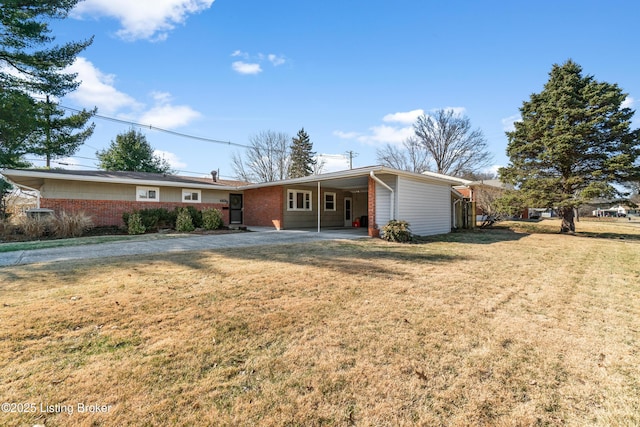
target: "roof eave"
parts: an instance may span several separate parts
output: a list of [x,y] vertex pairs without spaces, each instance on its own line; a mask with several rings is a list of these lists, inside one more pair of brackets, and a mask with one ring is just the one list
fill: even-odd
[[[204,189],[230,191],[236,190],[238,187],[190,182],[167,181],[149,180],[128,178],[106,177],[100,177],[84,175],[63,175],[52,173],[48,173],[44,171],[32,171],[9,169],[5,169],[0,172],[3,176],[12,177],[38,178],[45,179],[77,181],[124,184],[148,186],[169,187],[177,187],[199,189]],[[8,178],[18,185],[20,184],[14,179]]]

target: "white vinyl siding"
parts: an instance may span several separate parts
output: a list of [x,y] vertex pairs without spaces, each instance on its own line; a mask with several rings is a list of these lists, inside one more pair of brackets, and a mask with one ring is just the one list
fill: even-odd
[[428,183],[404,177],[398,177],[398,204],[397,208],[398,220],[404,220],[408,221],[414,234],[423,235],[443,234],[451,232],[451,186],[444,184]]
[[[392,193],[386,188],[379,183],[376,182],[375,189],[375,198],[376,210],[375,215],[377,227],[381,228],[385,225],[392,219],[404,219],[402,218],[392,218],[390,210],[391,208],[391,201]],[[376,175],[378,178],[394,190],[393,197],[397,197],[397,176],[387,175]],[[394,203],[395,211],[397,214],[397,203]]]

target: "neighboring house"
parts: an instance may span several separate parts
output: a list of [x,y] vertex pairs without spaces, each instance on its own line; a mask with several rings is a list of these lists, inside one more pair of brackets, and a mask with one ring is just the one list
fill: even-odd
[[513,187],[497,179],[474,181],[459,179],[462,184],[454,186],[454,189],[460,193],[473,204],[473,208],[475,211],[475,220],[478,222],[483,221],[489,215],[493,214],[492,210],[494,201],[503,194],[505,190],[513,189]]
[[27,170],[5,170],[1,173],[16,186],[39,192],[39,207],[68,212],[83,211],[92,216],[97,225],[122,225],[122,213],[152,207],[173,207],[195,205],[198,209],[214,207],[222,210],[225,224],[251,226],[267,226],[279,229],[313,228],[319,231],[324,227],[364,227],[371,236],[379,235],[379,229],[391,219],[407,220],[415,234],[422,235],[448,233],[456,224],[455,200],[461,199],[461,195],[453,190],[452,186],[460,184],[460,179],[433,173],[417,174],[379,166],[361,168],[268,183],[252,184],[168,175],[139,173],[95,171]]

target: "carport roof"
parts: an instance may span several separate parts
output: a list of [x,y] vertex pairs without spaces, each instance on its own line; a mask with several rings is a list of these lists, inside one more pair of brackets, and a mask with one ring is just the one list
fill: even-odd
[[428,182],[436,182],[445,183],[451,185],[460,185],[461,179],[431,172],[425,172],[421,174],[403,171],[378,165],[341,171],[303,177],[263,183],[245,185],[238,189],[253,189],[273,186],[292,185],[305,185],[309,186],[330,181],[332,186],[345,189],[366,187],[368,182],[368,176],[372,173],[387,174],[408,177]]

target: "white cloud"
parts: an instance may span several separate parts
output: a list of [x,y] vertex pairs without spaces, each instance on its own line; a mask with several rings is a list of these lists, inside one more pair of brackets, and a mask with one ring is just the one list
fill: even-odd
[[514,123],[522,120],[520,114],[516,114],[502,119],[501,122],[502,122],[503,130],[506,132],[511,132],[515,130]]
[[163,92],[155,92],[151,94],[154,99],[155,104],[152,108],[143,114],[139,119],[141,124],[154,126],[167,129],[177,128],[183,126],[200,117],[200,113],[185,105],[171,105],[171,95]]
[[410,111],[406,112],[399,112],[391,114],[388,114],[383,117],[383,122],[393,122],[407,124],[412,124],[416,121],[418,117],[424,114],[424,110],[420,109]]
[[272,66],[279,66],[285,63],[286,61],[284,57],[273,54],[269,54],[268,56],[268,60],[274,65]]
[[180,160],[180,158],[174,153],[168,151],[158,150],[154,150],[154,155],[164,159],[168,162],[172,169],[184,169],[188,165]]
[[129,95],[116,89],[115,84],[116,79],[114,75],[104,73],[98,69],[90,62],[80,56],[68,70],[78,74],[78,79],[81,83],[77,90],[66,96],[85,108],[98,107],[98,113],[110,116],[114,115],[148,125],[169,129],[183,126],[200,117],[200,113],[185,105],[172,105],[171,94],[164,92],[153,92],[151,96],[153,100],[153,106],[149,107],[143,103],[138,101]]
[[348,132],[337,130],[332,133],[342,139],[348,139],[355,140],[361,143],[371,145],[400,144],[408,138],[414,135],[414,130],[412,124],[419,115],[421,114],[422,110],[414,110],[409,112],[393,113],[385,115],[382,120],[385,122],[395,122],[403,124],[409,124],[409,126],[392,126],[384,124],[376,126],[370,127],[366,133],[352,131]]
[[623,108],[633,108],[633,106],[635,102],[634,98],[631,98],[633,97],[627,95],[627,96],[620,106]]
[[343,155],[339,154],[320,154],[317,156],[319,161],[323,163],[322,171],[320,172],[325,173],[334,172],[349,169],[349,161],[347,157]]
[[86,0],[78,3],[72,14],[75,18],[107,16],[119,20],[122,27],[116,34],[123,39],[128,40],[146,39],[155,41],[164,40],[168,37],[168,32],[175,28],[176,24],[184,24],[189,16],[203,11],[210,8],[215,0]]
[[362,134],[355,132],[345,132],[338,130],[333,132],[334,135],[342,139],[357,139]]
[[[444,107],[443,110],[448,111],[452,111],[455,116],[459,116],[459,117],[463,116],[466,112],[466,108],[464,107]],[[438,109],[434,109],[430,111],[435,111]]]
[[243,61],[236,61],[232,63],[232,69],[240,74],[249,75],[259,74],[263,71],[259,63],[247,63]]
[[370,129],[372,132],[370,135],[359,138],[360,142],[376,145],[388,143],[393,144],[402,144],[403,141],[414,135],[414,130],[412,126],[404,127],[399,128],[385,125],[371,127]]
[[257,55],[251,55],[248,53],[240,50],[236,50],[229,56],[236,58],[242,58],[242,61],[236,61],[232,63],[232,69],[240,74],[253,75],[261,73],[263,70],[262,65],[269,62],[272,66],[277,67],[287,62],[283,55],[270,54],[266,55],[262,53],[258,53]]
[[128,95],[117,90],[114,86],[115,80],[115,76],[110,74],[106,74],[97,69],[89,60],[79,56],[76,60],[67,70],[78,75],[77,80],[82,82],[77,90],[68,95],[69,98],[88,108],[92,108],[96,105],[101,113],[110,114],[124,108],[137,108],[141,106],[135,99]]

